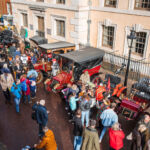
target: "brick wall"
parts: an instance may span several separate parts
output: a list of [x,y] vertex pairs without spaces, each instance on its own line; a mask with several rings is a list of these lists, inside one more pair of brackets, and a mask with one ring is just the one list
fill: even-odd
[[[8,14],[7,9],[7,3],[10,3],[10,11],[11,9],[11,5],[10,0],[0,0],[0,14],[3,15],[4,14]],[[11,12],[12,14],[12,11]]]

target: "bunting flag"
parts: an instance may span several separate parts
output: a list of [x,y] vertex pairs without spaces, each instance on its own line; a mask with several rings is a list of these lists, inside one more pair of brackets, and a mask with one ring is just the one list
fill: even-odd
[[107,85],[107,89],[110,90],[110,79],[109,77]]

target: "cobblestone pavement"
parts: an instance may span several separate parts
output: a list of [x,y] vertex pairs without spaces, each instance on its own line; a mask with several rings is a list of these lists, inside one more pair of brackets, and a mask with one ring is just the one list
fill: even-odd
[[[38,142],[38,126],[36,122],[31,119],[31,115],[32,109],[31,111],[32,104],[23,104],[21,103],[20,107],[21,111],[20,115],[16,114],[14,104],[12,106],[10,105],[6,105],[4,102],[4,98],[2,92],[0,92],[1,99],[0,100],[0,142],[1,142],[8,146],[8,150],[22,150],[20,149],[26,145],[34,146],[32,145]],[[42,86],[43,85],[40,85],[37,91],[37,96],[36,101],[41,99],[45,99],[46,101],[46,106],[49,111],[50,111],[49,116],[48,127],[53,130],[53,131],[55,135],[59,150],[73,150],[73,141],[72,130],[73,126],[68,121],[68,117],[66,112],[64,108],[64,102],[60,99],[59,95],[53,93],[47,94],[44,90]],[[123,117],[119,117],[122,125],[122,127],[126,134],[127,134],[132,130],[133,126],[133,125],[132,121],[126,121]],[[108,140],[108,136],[107,132],[101,145],[102,149],[103,150],[108,150],[109,148]],[[124,150],[130,150],[130,142],[129,142],[125,140],[125,146]]]

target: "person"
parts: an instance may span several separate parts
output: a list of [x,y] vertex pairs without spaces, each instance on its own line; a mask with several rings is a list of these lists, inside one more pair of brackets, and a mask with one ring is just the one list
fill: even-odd
[[29,78],[29,80],[34,80],[35,82],[38,76],[38,73],[37,72],[32,65],[31,67],[30,65],[30,69],[27,73],[27,78]]
[[84,95],[80,104],[81,114],[82,125],[84,126],[84,122],[86,121],[86,127],[88,127],[89,123],[90,108],[91,103],[90,99],[88,95]]
[[34,146],[36,149],[40,149],[44,148],[44,150],[57,150],[57,146],[54,134],[52,130],[50,130],[47,126],[43,128],[44,134],[43,138],[42,139],[39,144],[34,144]]
[[14,42],[11,47],[10,45],[9,51],[10,49],[10,55],[14,57],[12,58],[15,58],[16,46],[16,44]]
[[150,137],[148,130],[145,124],[140,124],[139,127],[134,129],[132,133],[132,142],[131,149],[134,150],[142,150],[140,149],[144,150],[147,150],[148,143],[147,143]]
[[125,134],[124,133],[120,127],[120,124],[119,123],[115,123],[109,130],[109,138],[110,150],[121,150],[119,149],[123,148],[123,139],[125,138]]
[[60,70],[59,65],[56,60],[57,59],[52,59],[53,65],[52,63],[51,69],[52,67],[52,75],[55,76],[56,76],[59,70]]
[[14,67],[14,69],[16,73],[16,79],[20,79],[21,76],[23,72],[23,67],[17,60]]
[[105,133],[107,129],[108,128],[112,126],[113,124],[118,122],[118,117],[115,111],[114,110],[116,106],[116,104],[115,103],[111,103],[110,108],[109,109],[105,109],[100,116],[100,117],[103,127],[102,131],[100,135],[100,139],[99,142],[101,143],[102,140]]
[[14,82],[11,88],[11,91],[14,96],[14,100],[16,107],[16,112],[19,113],[19,107],[20,101],[22,94],[21,89],[20,80],[17,80],[16,83]]
[[47,110],[45,106],[45,100],[39,100],[41,101],[36,103],[32,106],[32,110],[35,111],[36,120],[39,125],[39,136],[43,136],[44,132],[43,134],[43,127],[45,127],[47,125],[48,121],[48,114]]
[[31,94],[31,98],[34,99],[36,95],[36,82],[34,80],[30,80],[31,83],[30,88]]
[[82,142],[82,136],[83,128],[81,120],[81,111],[79,108],[76,112],[76,114],[74,118],[73,117],[74,125],[73,133],[74,135],[74,150],[80,150]]
[[106,89],[104,85],[102,84],[104,83],[100,83],[100,84],[96,90],[95,96],[96,94],[96,100],[97,100],[99,104],[101,104],[104,97],[103,93],[106,92]]
[[18,46],[17,49],[15,53],[14,52],[14,57],[19,56],[20,58],[21,54],[20,49]]
[[31,82],[27,79],[25,77],[21,77],[20,82],[21,80],[21,86],[23,94],[23,102],[26,103],[26,97],[28,99],[28,103],[32,103],[32,101],[30,101],[30,88]]
[[73,92],[70,96],[69,104],[71,112],[71,119],[72,119],[74,115],[77,108],[77,106],[76,102],[79,101],[79,98],[75,98],[76,94],[74,93]]
[[10,72],[6,67],[4,70],[3,68],[3,73],[0,77],[0,82],[3,92],[3,93],[5,97],[5,103],[8,104],[6,103],[11,104],[11,99],[10,88],[12,87],[14,80],[11,73]]
[[96,124],[96,120],[90,120],[90,126],[84,129],[83,134],[82,138],[83,137],[82,141],[81,150],[100,150],[100,148],[98,134],[97,130],[95,128]]
[[90,83],[90,77],[88,71],[86,71],[80,76],[80,80],[83,82],[81,83],[87,85],[88,83],[89,81]]
[[36,64],[37,62],[37,61],[36,54],[35,56],[33,52],[31,52],[31,60],[32,64]]
[[20,58],[23,65],[27,65],[28,61],[28,56],[27,58],[26,54],[22,54]]

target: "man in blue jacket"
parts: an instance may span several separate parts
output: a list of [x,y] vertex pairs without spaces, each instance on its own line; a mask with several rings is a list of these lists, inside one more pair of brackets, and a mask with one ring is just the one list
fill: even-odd
[[43,128],[44,127],[47,125],[48,119],[48,112],[45,106],[45,100],[40,100],[40,102],[38,102],[32,106],[32,110],[35,111],[36,120],[39,125],[39,136],[43,136],[44,135]]

